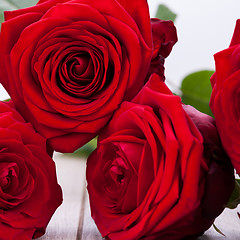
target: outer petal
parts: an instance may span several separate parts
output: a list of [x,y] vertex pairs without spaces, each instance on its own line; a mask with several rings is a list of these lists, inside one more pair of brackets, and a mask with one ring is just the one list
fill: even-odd
[[240,44],[240,20],[239,18],[236,22],[236,24],[234,32],[230,45],[230,47],[235,45]]

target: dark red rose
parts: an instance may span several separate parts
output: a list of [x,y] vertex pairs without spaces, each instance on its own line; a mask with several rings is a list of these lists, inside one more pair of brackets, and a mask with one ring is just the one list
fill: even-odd
[[72,152],[96,136],[109,120],[113,113],[124,99],[131,99],[143,87],[145,78],[150,64],[152,53],[152,40],[150,18],[146,0],[104,0],[100,1],[92,0],[40,0],[37,5],[29,8],[5,13],[5,21],[2,25],[0,40],[0,60],[1,72],[0,81],[7,90],[20,112],[27,121],[31,122],[37,131],[47,138],[52,148],[61,152]]
[[236,26],[235,30],[230,46],[226,49],[220,52],[216,53],[214,57],[215,59],[216,71],[212,77],[211,81],[213,89],[210,102],[210,106],[216,120],[216,124],[224,147],[227,153],[230,157],[233,165],[236,169],[239,175],[240,173],[240,127],[239,123],[240,119],[240,52],[240,20],[238,20]]
[[46,140],[41,136],[35,132],[31,124],[25,122],[21,116],[14,109],[11,102],[7,104],[0,102],[0,240],[26,240],[39,237],[44,234],[47,225],[51,217],[62,201],[62,192],[60,187],[57,182],[56,175],[55,165],[53,161],[46,151]]
[[164,73],[165,69],[164,66],[165,60],[169,55],[174,45],[177,41],[178,40],[177,36],[177,32],[173,22],[171,21],[166,21],[155,18],[152,18],[151,21],[152,31],[153,41],[153,45],[154,49],[151,63],[148,75],[147,76],[146,80],[148,80],[151,75],[151,74],[156,73],[160,76],[161,76],[163,82],[165,80],[165,76]]
[[[159,239],[176,240],[200,235],[211,226],[215,218],[223,209],[231,194],[234,184],[234,177],[233,170],[229,164],[228,158],[222,160],[223,164],[218,164],[215,158],[208,155],[209,151],[205,151],[204,146],[213,144],[214,138],[218,139],[215,145],[219,144],[219,137],[214,135],[218,133],[212,119],[201,115],[201,120],[195,121],[195,113],[188,109],[184,110],[180,98],[173,95],[157,74],[154,74],[140,93],[130,102],[125,101],[114,115],[108,126],[99,136],[98,147],[90,156],[87,162],[87,177],[92,217],[103,237],[116,240],[148,239]],[[217,193],[216,207],[212,205],[212,196],[210,192],[213,183],[216,183],[214,193]],[[218,181],[222,176],[225,181],[224,185],[218,185]],[[209,135],[203,130],[204,121],[207,126]],[[222,165],[227,166],[226,173],[222,172]],[[211,135],[215,137],[208,139],[203,137]],[[220,144],[216,149],[222,149]],[[191,112],[190,118],[187,112]]]
[[231,161],[224,150],[219,135],[216,125],[215,119],[205,114],[200,112],[191,106],[187,105],[183,105],[184,109],[196,126],[202,135],[204,140],[203,142],[204,150],[204,157],[210,161],[208,175],[206,178],[206,184],[204,196],[202,203],[203,215],[209,219],[213,219],[217,216],[221,214],[225,207],[233,190],[234,190],[235,182]]

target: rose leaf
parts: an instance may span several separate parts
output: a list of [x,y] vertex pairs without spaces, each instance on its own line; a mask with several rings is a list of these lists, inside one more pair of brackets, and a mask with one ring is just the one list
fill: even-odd
[[213,227],[217,232],[225,237],[225,234],[214,224],[213,223]]
[[95,138],[93,139],[83,146],[74,152],[72,153],[65,153],[65,155],[75,157],[87,157],[96,149],[97,145],[97,138]]
[[182,95],[181,93],[182,102],[187,105],[190,105],[194,107],[200,111],[211,116],[213,116],[209,106],[209,102],[212,90],[212,88],[210,83],[210,79],[211,75],[215,72],[208,70],[203,70],[205,71],[194,72],[183,79],[181,86]]
[[176,18],[177,15],[172,11],[165,5],[164,4],[160,4],[158,7],[157,14],[156,12],[156,17],[162,20],[170,20],[174,22]]
[[229,201],[228,202],[226,207],[231,209],[235,209],[240,203],[240,179],[235,179],[235,187],[233,191]]

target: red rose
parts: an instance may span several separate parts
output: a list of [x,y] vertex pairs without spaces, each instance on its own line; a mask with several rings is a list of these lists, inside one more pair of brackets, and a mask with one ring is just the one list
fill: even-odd
[[224,209],[235,186],[235,181],[233,169],[231,161],[225,152],[222,145],[216,125],[215,120],[210,116],[200,112],[191,106],[187,105],[183,105],[184,109],[196,126],[202,135],[203,137],[204,157],[210,161],[208,175],[206,178],[206,184],[204,192],[204,197],[201,204],[203,215],[209,219],[213,219],[217,216],[221,214]]
[[240,109],[239,105],[240,99],[240,33],[240,20],[238,20],[236,26],[235,30],[230,46],[226,49],[214,55],[214,59],[215,57],[216,70],[215,74],[212,76],[211,81],[213,89],[210,102],[210,106],[216,120],[216,124],[224,147],[226,151],[230,157],[234,166],[240,175],[240,127],[239,123],[240,119]]
[[25,119],[31,122],[38,132],[48,139],[53,149],[63,152],[72,152],[93,138],[106,124],[123,99],[131,99],[142,87],[150,64],[152,53],[152,41],[151,28],[147,0],[104,0],[100,1],[92,0],[40,0],[37,5],[29,8],[5,13],[6,22],[2,24],[0,40],[1,52],[0,60],[1,72],[0,81],[8,91],[16,106]]
[[55,165],[53,161],[46,151],[46,140],[36,133],[30,124],[25,122],[19,114],[8,104],[0,102],[0,107],[0,240],[25,240],[39,237],[44,234],[47,225],[52,215],[55,211],[62,201],[62,194],[61,189],[57,182],[56,175]]
[[[159,239],[176,240],[191,236],[198,236],[211,226],[215,218],[223,209],[230,196],[234,186],[234,179],[233,170],[225,158],[219,165],[213,157],[207,155],[208,151],[205,152],[204,144],[211,144],[212,139],[203,139],[202,130],[205,135],[216,137],[217,132],[212,120],[201,116],[200,124],[194,122],[195,114],[191,111],[191,119],[183,108],[180,98],[173,95],[164,83],[160,81],[159,76],[155,74],[150,79],[148,83],[132,102],[123,102],[120,108],[114,115],[108,126],[99,136],[98,147],[90,156],[87,162],[87,178],[92,216],[103,237],[107,239],[125,240],[140,239]],[[216,202],[216,206],[213,205],[211,192],[214,182],[220,179],[225,181],[223,185],[215,184],[214,192],[219,198]],[[207,135],[203,129],[204,121],[210,133]]]
[[165,79],[164,70],[165,70],[164,66],[165,60],[169,55],[174,45],[177,41],[178,40],[177,35],[176,29],[173,22],[171,21],[166,21],[155,18],[154,18],[152,19],[151,20],[152,31],[153,41],[153,45],[154,49],[150,67],[146,80],[150,79],[149,78],[153,73],[157,73],[158,75],[162,77],[162,81],[166,80]]

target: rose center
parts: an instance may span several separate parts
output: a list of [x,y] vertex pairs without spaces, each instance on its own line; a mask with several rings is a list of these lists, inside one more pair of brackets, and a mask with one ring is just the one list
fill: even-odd
[[113,187],[114,185],[117,189],[120,187],[126,184],[128,180],[128,171],[129,171],[128,167],[125,163],[123,159],[119,157],[120,158],[116,158],[109,167],[108,174],[109,172],[109,176],[111,179]]
[[66,62],[67,74],[70,78],[72,80],[75,82],[77,82],[83,84],[83,85],[89,83],[93,77],[94,68],[93,65],[92,60],[89,54],[87,53],[84,53],[80,54],[73,56]]
[[2,190],[5,190],[10,184],[10,177],[6,176],[8,177],[4,177],[0,178],[0,186]]
[[110,174],[112,179],[115,183],[115,184],[119,185],[120,184],[124,184],[125,180],[126,180],[125,177],[125,169],[121,168],[123,167],[116,166],[112,165],[114,166],[111,166],[110,170]]
[[1,169],[1,165],[3,167],[0,175],[0,187],[3,191],[7,191],[7,189],[10,189],[12,184],[12,180],[15,176],[16,178],[16,173],[14,169],[14,165],[16,164],[1,163],[0,166]]

